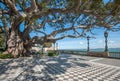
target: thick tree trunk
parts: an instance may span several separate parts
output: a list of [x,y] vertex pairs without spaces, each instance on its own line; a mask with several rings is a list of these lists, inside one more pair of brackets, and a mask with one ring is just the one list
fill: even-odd
[[23,41],[23,37],[18,34],[16,35],[15,31],[11,31],[9,38],[7,40],[7,48],[5,52],[3,53],[7,54],[11,54],[15,57],[25,56],[29,56],[30,54],[30,46],[29,42],[25,43],[27,42]]
[[7,34],[8,34],[8,36],[6,40],[7,45],[6,50],[4,53],[5,54],[12,54],[14,57],[27,56],[30,54],[30,49],[31,47],[29,43],[29,34],[25,35],[27,36],[25,38],[22,32],[20,32],[20,28],[19,28],[22,21],[23,21],[23,17],[19,16],[18,17],[14,17],[16,18],[12,21],[11,22],[9,30]]

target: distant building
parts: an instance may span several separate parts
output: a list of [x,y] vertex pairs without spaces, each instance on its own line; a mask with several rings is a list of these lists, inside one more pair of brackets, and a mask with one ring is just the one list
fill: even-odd
[[55,46],[51,47],[45,47],[44,50],[46,52],[50,50],[58,50],[58,47],[53,47]]
[[39,44],[34,44],[31,49],[32,52],[38,52],[42,50],[42,46]]
[[32,46],[31,51],[34,52],[38,52],[42,51],[42,48],[44,53],[45,52],[46,52],[50,50],[58,50],[58,47],[57,46],[45,47],[43,48],[43,46],[39,44],[36,44]]

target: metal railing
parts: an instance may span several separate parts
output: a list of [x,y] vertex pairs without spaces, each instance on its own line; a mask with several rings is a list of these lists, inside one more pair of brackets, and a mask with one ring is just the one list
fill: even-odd
[[[62,53],[69,54],[82,55],[87,55],[87,51],[75,50],[58,50]],[[107,57],[114,58],[120,58],[120,52],[109,52],[109,56]],[[96,51],[91,51],[94,52]],[[99,50],[98,52],[100,53]],[[101,53],[102,53],[102,52],[101,51]]]

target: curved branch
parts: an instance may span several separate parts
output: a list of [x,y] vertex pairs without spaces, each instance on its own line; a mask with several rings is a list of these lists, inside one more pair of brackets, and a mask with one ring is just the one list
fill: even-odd
[[41,33],[45,36],[48,35],[44,32],[39,30],[35,30],[40,33]]
[[72,28],[74,27],[70,27],[68,28],[64,28],[60,30],[56,30],[51,33],[50,35],[55,36],[59,33],[65,32],[66,31],[74,29]]
[[37,8],[36,0],[31,0],[31,6],[26,9],[25,12],[30,13],[39,11],[38,10],[38,6]]
[[78,26],[76,27],[72,26],[68,28],[64,28],[60,30],[57,30],[53,31],[50,35],[54,37],[58,34],[60,33],[64,33],[63,32],[75,29],[81,29],[79,28],[84,29],[88,27],[86,26]]
[[82,33],[77,36],[71,35],[65,35],[61,37],[55,38],[54,41],[56,41],[67,37],[70,38],[79,38],[84,36],[88,30],[84,29],[83,29]]
[[15,4],[10,0],[6,0],[9,6],[14,13],[21,15],[15,6]]

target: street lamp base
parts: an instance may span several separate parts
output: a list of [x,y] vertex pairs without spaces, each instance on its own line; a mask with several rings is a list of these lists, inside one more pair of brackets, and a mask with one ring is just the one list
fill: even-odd
[[105,51],[104,53],[104,57],[109,57],[109,51]]

